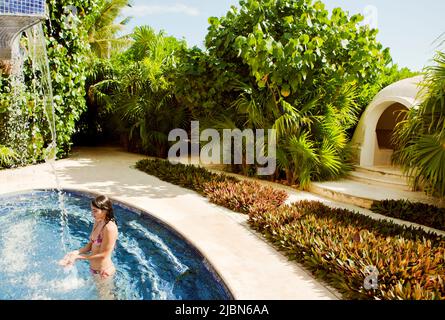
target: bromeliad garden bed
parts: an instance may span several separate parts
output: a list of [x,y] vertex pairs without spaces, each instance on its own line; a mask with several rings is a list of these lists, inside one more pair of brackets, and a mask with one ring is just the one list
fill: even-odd
[[[246,187],[257,195],[265,196],[260,205],[253,201],[254,197],[238,197],[236,207],[231,206],[229,201],[214,201],[231,209],[242,208],[241,212],[249,214],[249,225],[260,233],[278,249],[283,252],[292,260],[296,260],[310,270],[317,277],[326,281],[349,299],[445,299],[445,238],[422,230],[399,225],[388,221],[376,220],[349,210],[332,208],[315,201],[302,201],[287,205],[282,204],[285,198],[277,191],[270,190],[260,185],[247,184]],[[151,162],[144,160],[138,163],[137,168],[159,177],[163,180],[179,184],[179,177],[193,177],[200,181],[198,190],[207,197],[221,200],[221,196],[243,188],[243,184],[235,179],[226,180],[223,175],[212,176],[206,169],[183,165],[177,166],[166,161]],[[374,289],[365,289],[365,281],[369,275],[370,266],[378,270]],[[217,178],[219,183],[212,182],[212,178]],[[182,186],[194,185],[180,182]],[[245,198],[247,203],[241,203]]]
[[440,230],[445,231],[445,208],[440,208],[432,205],[421,203],[411,202],[407,200],[383,200],[381,201],[375,201],[372,205],[371,210],[377,213],[387,216],[420,224]]

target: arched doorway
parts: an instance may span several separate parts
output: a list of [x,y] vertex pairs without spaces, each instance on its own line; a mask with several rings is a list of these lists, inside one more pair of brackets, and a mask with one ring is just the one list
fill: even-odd
[[386,87],[377,94],[368,106],[362,115],[352,138],[351,145],[356,149],[356,162],[360,167],[391,166],[391,157],[393,153],[393,147],[391,141],[396,124],[404,119],[405,111],[420,105],[419,95],[418,95],[420,88],[419,84],[423,78],[422,76],[415,77],[401,80]]
[[376,127],[375,132],[377,139],[376,149],[374,155],[374,165],[383,166],[387,166],[391,165],[391,157],[393,153],[394,146],[393,145],[392,139],[395,128],[398,123],[406,118],[406,112],[408,109],[403,104],[399,103],[394,103],[389,106],[382,114],[379,119]]

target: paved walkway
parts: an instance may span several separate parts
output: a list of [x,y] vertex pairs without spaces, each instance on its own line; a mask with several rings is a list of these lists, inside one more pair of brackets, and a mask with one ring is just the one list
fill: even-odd
[[423,192],[415,192],[390,188],[378,185],[373,185],[355,181],[348,179],[342,179],[342,180],[323,182],[313,182],[310,187],[309,191],[340,201],[346,202],[365,208],[370,208],[374,200],[384,200],[389,199],[398,200],[405,199],[414,202],[420,202],[433,205],[438,205],[443,206],[443,203],[439,203],[439,200],[431,197],[426,196]]
[[[277,189],[283,190],[287,192],[289,196],[285,203],[290,203],[304,200],[319,201],[331,207],[351,210],[370,217],[377,220],[384,220],[391,221],[398,224],[422,229],[427,232],[431,232],[445,237],[445,231],[443,231],[414,223],[378,214],[368,209],[351,204],[340,202],[308,192],[298,190],[278,183],[255,179],[236,174],[223,172],[226,174],[245,180],[255,181],[265,185],[271,186]],[[343,190],[349,190],[354,187],[347,183],[342,185],[338,183]],[[223,173],[220,169],[211,168],[210,171],[217,173]],[[410,200],[415,201],[415,198]]]
[[[103,193],[121,202],[148,212],[173,227],[199,249],[207,258],[232,292],[235,298],[248,300],[277,299],[293,300],[302,299],[336,299],[341,297],[336,291],[315,280],[306,270],[294,262],[290,262],[281,254],[248,227],[245,215],[241,215],[209,203],[207,199],[192,191],[165,182],[132,168],[135,162],[146,157],[140,155],[123,152],[115,148],[81,148],[73,150],[71,158],[57,161],[55,165],[62,188],[99,193]],[[0,171],[0,194],[42,188],[55,188],[56,181],[49,163],[22,168]],[[307,198],[308,194],[294,191],[289,199]]]

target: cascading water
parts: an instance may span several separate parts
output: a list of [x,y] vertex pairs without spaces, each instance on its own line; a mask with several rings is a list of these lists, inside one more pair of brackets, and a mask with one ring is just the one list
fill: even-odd
[[25,165],[28,154],[28,132],[27,128],[29,121],[28,117],[25,111],[26,102],[26,87],[24,79],[23,68],[25,55],[21,46],[19,38],[16,38],[11,49],[12,53],[10,82],[11,90],[11,102],[8,108],[8,115],[6,123],[7,140],[6,143],[13,147],[16,154],[16,161],[18,165]]
[[49,64],[47,55],[45,35],[41,23],[38,23],[25,30],[26,38],[26,44],[25,46],[18,36],[12,48],[11,73],[11,86],[12,100],[8,110],[9,115],[7,125],[9,145],[13,147],[18,157],[18,165],[26,165],[31,149],[27,147],[31,144],[28,134],[30,119],[26,111],[29,97],[26,96],[26,85],[23,70],[25,61],[29,58],[31,64],[33,76],[32,83],[32,104],[35,109],[40,104],[43,109],[43,113],[49,125],[49,130],[51,134],[51,140],[44,152],[44,156],[45,162],[49,164],[55,178],[56,186],[59,196],[59,205],[61,213],[60,217],[61,221],[61,243],[66,253],[66,244],[70,239],[67,218],[67,213],[64,204],[63,194],[57,173],[56,167],[57,143],[57,137],[55,121],[55,113],[53,99],[53,94]]
[[[45,161],[50,165],[55,178],[59,197],[59,204],[61,212],[61,241],[66,253],[66,240],[69,239],[69,231],[67,219],[68,216],[64,204],[63,194],[55,166],[57,151],[57,138],[55,122],[55,113],[53,99],[53,94],[49,64],[46,47],[45,35],[41,23],[38,23],[25,31],[28,44],[28,54],[32,63],[32,69],[34,77],[34,94],[36,102],[41,95],[44,114],[49,124],[49,128],[51,133],[51,141],[45,151]],[[40,73],[40,77],[36,76]]]

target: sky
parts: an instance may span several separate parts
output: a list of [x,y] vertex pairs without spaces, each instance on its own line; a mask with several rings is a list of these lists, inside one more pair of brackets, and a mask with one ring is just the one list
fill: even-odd
[[[380,29],[377,38],[385,47],[389,47],[394,61],[401,67],[408,67],[414,71],[421,71],[424,66],[431,65],[431,61],[439,44],[436,40],[441,34],[445,33],[445,0],[322,0],[329,11],[336,7],[340,7],[351,14],[360,13],[365,16],[365,22]],[[149,25],[158,31],[163,29],[168,34],[187,41],[188,46],[198,46],[204,49],[204,41],[208,26],[208,18],[212,16],[220,17],[225,15],[232,5],[237,5],[239,0],[132,0],[133,7],[124,10],[125,16],[133,16],[125,31],[130,32],[136,26]]]

